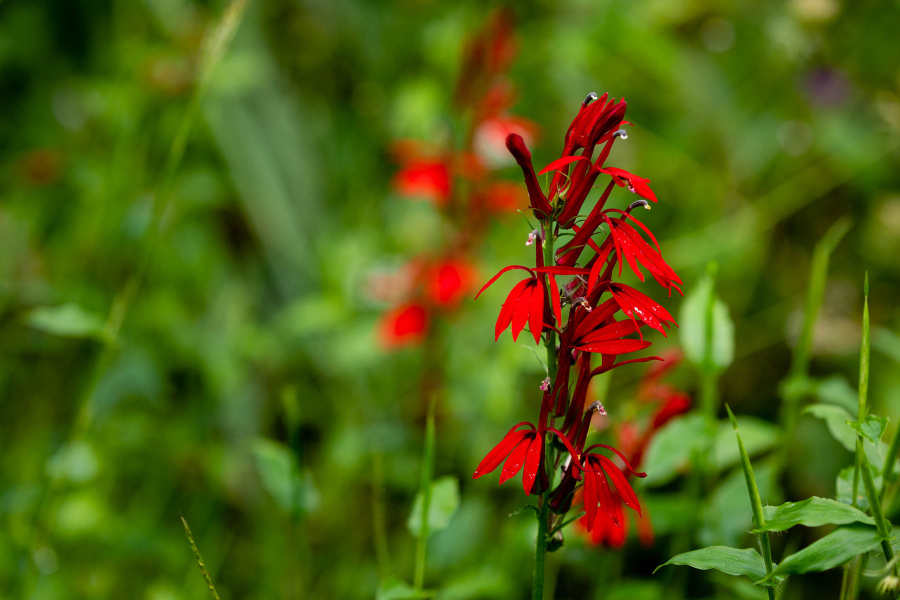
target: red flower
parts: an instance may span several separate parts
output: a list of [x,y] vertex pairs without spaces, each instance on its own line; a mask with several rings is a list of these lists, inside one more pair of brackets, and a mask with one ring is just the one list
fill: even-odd
[[599,512],[596,516],[592,529],[588,528],[586,515],[576,521],[577,529],[588,534],[588,539],[592,545],[603,545],[617,549],[623,547],[627,537],[628,523],[622,507],[622,497],[616,492],[612,492],[611,503],[615,520],[604,511]]
[[451,182],[450,171],[444,162],[433,160],[417,159],[406,164],[394,175],[393,186],[399,194],[409,197],[425,197],[439,205],[445,205],[451,193]]
[[[473,473],[473,480],[492,472],[506,459],[501,474],[499,482],[501,485],[514,476],[523,468],[523,487],[526,495],[536,492],[535,487],[537,476],[541,474],[540,487],[546,486],[546,472],[542,465],[544,453],[544,432],[554,433],[565,446],[574,460],[577,460],[577,452],[566,437],[560,432],[552,428],[540,429],[528,422],[522,422],[511,428],[501,441],[484,458]],[[527,426],[529,430],[518,430],[523,426]]]
[[[481,462],[473,473],[473,480],[493,471],[506,459],[500,478],[500,484],[515,476],[524,465],[523,478],[523,488],[526,495],[530,494],[542,463],[543,445],[543,435],[539,435],[537,429],[530,423],[524,422],[516,425],[507,433],[498,445],[493,448]],[[523,425],[529,426],[529,430],[517,431]]]
[[612,482],[625,505],[634,510],[640,515],[641,509],[636,495],[621,470],[608,458],[600,454],[590,454],[591,450],[601,447],[612,451],[617,454],[624,464],[629,473],[639,477],[645,477],[646,473],[636,473],[628,462],[620,452],[612,447],[601,444],[597,444],[586,449],[584,461],[584,493],[583,491],[587,530],[592,530],[597,517],[598,505],[617,526],[621,526],[621,520],[616,512],[609,483]]
[[622,169],[611,167],[600,169],[600,173],[605,173],[610,175],[615,183],[621,187],[628,187],[630,191],[635,193],[642,198],[657,202],[657,198],[648,185],[650,180],[636,176]]
[[425,307],[417,303],[409,303],[393,309],[382,315],[378,328],[380,344],[387,349],[394,349],[409,345],[417,345],[423,340],[428,328],[429,316]]
[[543,284],[532,270],[521,266],[511,266],[503,269],[481,288],[475,299],[499,278],[502,274],[511,269],[522,269],[528,271],[532,276],[520,282],[512,289],[502,307],[495,328],[495,342],[506,329],[512,324],[512,337],[515,342],[527,323],[536,343],[540,342],[544,321],[545,293]]
[[449,260],[438,263],[428,270],[425,275],[428,295],[433,302],[441,307],[448,308],[454,307],[468,291],[471,286],[474,275],[474,271],[468,263],[456,260]]
[[531,154],[521,136],[516,134],[510,134],[506,140],[506,145],[523,172],[531,206],[538,218],[547,219],[552,213],[552,209],[539,184],[532,165]]

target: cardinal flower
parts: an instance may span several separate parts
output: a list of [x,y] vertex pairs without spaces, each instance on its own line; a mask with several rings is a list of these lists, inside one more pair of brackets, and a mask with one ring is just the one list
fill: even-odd
[[427,309],[421,304],[412,302],[393,309],[382,315],[378,328],[380,342],[385,348],[393,349],[409,345],[415,345],[421,342],[426,335],[430,319]]
[[[504,437],[484,458],[473,473],[473,480],[494,471],[500,464],[504,463],[499,482],[501,485],[516,475],[523,467],[523,488],[527,496],[535,490],[535,482],[539,481],[538,487],[542,489],[547,485],[545,469],[542,467],[544,451],[544,430],[557,436],[566,447],[572,456],[577,456],[577,452],[565,437],[555,429],[539,429],[529,422],[523,422],[514,426]],[[524,426],[528,429],[519,429]],[[540,474],[541,480],[537,479]]]
[[476,298],[491,285],[504,273],[512,269],[521,269],[529,272],[532,276],[523,280],[513,287],[501,308],[495,328],[495,342],[506,329],[512,325],[512,335],[514,342],[527,323],[536,343],[539,343],[544,322],[545,292],[543,283],[534,271],[526,267],[515,265],[503,269],[481,288]]
[[611,481],[625,505],[641,515],[641,510],[637,497],[622,471],[607,457],[598,453],[591,453],[592,449],[599,448],[607,449],[617,454],[624,464],[628,472],[638,477],[646,477],[645,473],[636,473],[622,454],[613,447],[601,444],[596,444],[586,449],[584,460],[584,504],[587,520],[586,524],[589,531],[594,527],[598,512],[598,506],[618,527],[621,521],[615,509],[610,483]]

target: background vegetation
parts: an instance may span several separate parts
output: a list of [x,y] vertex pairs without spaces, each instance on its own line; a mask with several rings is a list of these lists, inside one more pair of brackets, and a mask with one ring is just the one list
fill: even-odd
[[[432,204],[401,197],[392,187],[391,143],[406,137],[439,143],[446,135],[464,40],[485,23],[491,7],[484,2],[256,0],[225,13],[224,2],[179,0],[9,0],[0,5],[0,395],[0,598],[202,598],[207,593],[177,513],[181,508],[221,598],[370,598],[391,573],[410,582],[416,543],[406,524],[419,482],[426,408],[421,395],[422,347],[387,351],[378,344],[377,321],[387,307],[372,291],[372,276],[394,272],[411,257],[440,247],[446,223]],[[615,164],[652,179],[660,208],[643,215],[690,294],[712,260],[718,263],[716,289],[734,320],[734,361],[718,381],[719,394],[739,414],[775,423],[801,322],[813,248],[833,223],[846,216],[853,225],[834,251],[813,341],[810,372],[843,398],[856,387],[864,271],[869,271],[873,353],[869,403],[878,414],[900,416],[900,264],[900,172],[897,168],[900,127],[900,7],[896,2],[819,0],[761,3],[638,1],[523,2],[514,7],[521,48],[509,74],[520,93],[514,112],[541,125],[534,164],[555,159],[572,115],[587,91],[608,92],[629,101],[630,136],[614,150]],[[436,474],[460,479],[460,503],[448,526],[430,538],[426,584],[443,598],[523,598],[529,586],[534,520],[507,516],[524,504],[520,489],[470,477],[476,464],[509,427],[531,414],[542,369],[524,343],[491,339],[500,290],[475,303],[470,296],[439,327],[444,384],[436,412]],[[630,540],[623,551],[594,547],[567,530],[565,548],[549,557],[556,598],[657,598],[663,586],[689,597],[759,596],[697,571],[650,574],[679,544],[753,546],[746,490],[717,487],[698,503],[675,478],[643,492],[657,533],[652,548]],[[835,477],[852,455],[829,435],[824,421],[806,415],[789,442],[785,476],[760,489],[765,503],[834,495]],[[476,265],[479,281],[522,259],[527,226],[515,213],[492,219]],[[615,372],[601,391],[612,424],[637,413],[632,402],[643,365]],[[840,584],[839,570],[792,581],[791,598],[819,598]],[[694,369],[682,365],[668,380],[696,398],[700,383]],[[814,528],[772,539],[776,559],[787,544],[806,544],[823,534]],[[744,483],[735,462],[721,480]],[[654,349],[679,345],[678,330]],[[676,317],[683,299],[666,304]]]

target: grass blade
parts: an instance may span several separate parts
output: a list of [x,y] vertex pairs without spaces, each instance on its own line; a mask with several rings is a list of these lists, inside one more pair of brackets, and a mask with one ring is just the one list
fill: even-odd
[[195,542],[188,524],[180,510],[179,513],[187,537],[191,547],[200,570],[209,589],[212,596],[215,600],[220,600],[211,578],[206,568],[199,550]]

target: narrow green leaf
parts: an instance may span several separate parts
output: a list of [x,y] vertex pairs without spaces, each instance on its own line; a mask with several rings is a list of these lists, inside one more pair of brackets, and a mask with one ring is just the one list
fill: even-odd
[[655,434],[649,446],[642,465],[648,474],[642,483],[650,487],[664,485],[688,469],[692,456],[697,452],[707,447],[708,434],[705,419],[700,414],[692,414],[672,420]]
[[725,546],[712,546],[677,555],[655,569],[654,573],[664,566],[673,565],[688,566],[700,570],[716,570],[732,576],[746,576],[755,582],[767,577],[763,557],[754,549],[737,549]]
[[873,518],[859,510],[838,501],[817,497],[812,497],[800,502],[788,502],[778,506],[770,506],[764,507],[765,525],[758,531],[783,531],[797,525],[802,525],[808,527],[816,527],[827,524],[843,525],[856,522],[875,525]]
[[[836,498],[838,502],[849,505],[853,505],[853,493],[852,495],[855,468],[851,465],[842,469],[839,473],[836,479]],[[857,492],[856,505],[862,510],[867,510],[869,505],[862,488],[858,488]],[[876,486],[880,488],[882,483],[882,478],[874,468],[871,467]]]
[[[431,500],[428,513],[428,534],[446,529],[459,506],[459,483],[456,477],[446,476],[433,481],[431,487]],[[416,497],[407,524],[408,528],[415,537],[419,536],[421,526],[423,510],[423,495],[420,491]]]
[[842,217],[832,225],[814,249],[810,272],[810,276],[804,311],[804,320],[798,344],[793,356],[793,360],[790,371],[792,376],[805,375],[808,371],[809,360],[815,323],[823,299],[830,256],[834,249],[850,228],[851,220],[846,217]]
[[207,570],[204,563],[200,552],[187,522],[179,508],[179,514],[187,537],[200,571],[214,600],[220,600],[210,575]]
[[[690,362],[702,368],[710,368],[718,372],[730,365],[734,357],[734,327],[729,315],[727,307],[712,291],[713,281],[711,277],[707,276],[694,286],[692,291],[685,298],[682,305],[679,321],[680,326],[679,337],[686,356]],[[712,308],[712,314],[709,315],[711,297],[715,298]],[[712,322],[712,333],[708,332],[708,321]],[[711,347],[707,348],[708,340],[711,340]],[[706,362],[710,363],[708,367],[704,366]]]
[[849,421],[848,425],[854,430],[877,447],[886,430],[889,419],[886,417],[877,417],[873,415],[868,415],[863,423],[858,423],[855,421]]
[[779,575],[800,574],[812,572],[819,572],[838,567],[852,558],[876,548],[881,543],[881,538],[875,527],[861,524],[854,524],[840,527],[833,532],[796,553],[785,558],[772,574]]
[[852,452],[855,451],[855,447],[856,433],[849,423],[852,418],[846,410],[839,406],[828,404],[816,403],[808,406],[804,409],[804,413],[809,414],[817,418],[824,420],[829,431],[836,440],[848,450]]

